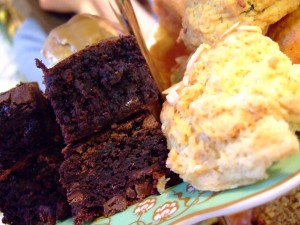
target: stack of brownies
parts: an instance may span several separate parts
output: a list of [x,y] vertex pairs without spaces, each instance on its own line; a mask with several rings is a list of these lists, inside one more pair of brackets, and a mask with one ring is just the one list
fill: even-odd
[[0,133],[0,211],[4,212],[3,222],[10,224],[43,224],[54,225],[58,219],[63,219],[70,216],[70,211],[66,196],[66,192],[59,183],[59,167],[63,159],[61,152],[63,146],[63,140],[58,125],[55,121],[54,113],[48,101],[39,89],[37,83],[21,83],[21,84],[7,92],[0,94],[0,124],[1,128]]
[[158,193],[157,185],[160,180],[169,179],[168,186],[179,182],[179,178],[168,170],[165,165],[168,152],[165,139],[161,131],[160,125],[149,111],[152,104],[157,102],[159,93],[156,84],[152,78],[147,65],[133,36],[122,36],[105,40],[96,45],[90,46],[76,53],[48,70],[41,62],[37,60],[37,66],[43,69],[46,88],[46,95],[49,99],[54,110],[57,120],[60,125],[67,147],[63,149],[65,159],[60,169],[61,183],[67,190],[67,197],[72,209],[73,217],[77,225],[85,221],[90,221],[97,216],[103,215],[108,216],[125,209],[130,205],[150,195]]
[[[13,103],[12,97],[1,96],[1,102],[8,102],[1,106],[1,119],[14,121],[4,127],[1,122],[2,137],[1,154],[7,154],[0,167],[2,172],[11,166],[5,162],[25,162],[30,166],[27,171],[23,165],[17,166],[22,168],[11,173],[0,181],[0,199],[10,186],[24,192],[7,198],[0,203],[0,211],[4,211],[4,221],[13,224],[9,217],[11,212],[23,202],[15,199],[25,199],[37,208],[21,210],[24,214],[37,215],[44,224],[55,211],[56,215],[55,219],[60,219],[60,210],[68,212],[63,202],[58,200],[58,192],[65,189],[68,202],[77,225],[90,221],[101,215],[108,216],[125,209],[129,206],[152,194],[158,194],[157,184],[166,183],[166,188],[181,181],[178,176],[168,170],[165,165],[168,152],[166,142],[160,128],[160,124],[149,111],[152,105],[157,102],[159,93],[134,37],[129,35],[108,39],[95,45],[89,46],[65,59],[50,69],[46,68],[41,61],[37,60],[37,66],[43,70],[46,87],[45,95],[50,101],[57,121],[60,127],[66,146],[63,148],[57,128],[49,125],[54,123],[44,117],[43,107],[33,106],[32,109],[37,111],[36,114],[28,114],[26,110],[16,113],[25,117],[16,122],[11,114],[10,109],[15,104],[18,110],[23,107]],[[47,201],[40,202],[34,198],[46,195],[55,206],[47,205]],[[20,145],[15,154],[11,155],[9,149],[13,145]],[[35,186],[29,182],[31,178],[41,186]],[[54,193],[43,193],[50,188]],[[64,159],[59,158],[62,149]],[[23,125],[23,121],[29,121],[27,126]],[[60,175],[59,182],[57,172],[59,168]],[[32,137],[24,137],[32,132]],[[34,146],[35,142],[43,146]],[[24,98],[25,94],[18,97]],[[47,118],[51,113],[47,112]]]

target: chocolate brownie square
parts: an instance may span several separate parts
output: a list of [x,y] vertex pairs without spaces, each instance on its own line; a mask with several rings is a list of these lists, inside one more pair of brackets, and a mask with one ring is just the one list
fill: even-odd
[[43,150],[50,145],[57,145],[62,147],[63,139],[58,124],[56,123],[54,113],[48,100],[44,97],[42,92],[39,89],[37,83],[21,83],[14,88],[6,92],[0,94],[0,122],[1,126],[0,133],[0,181],[1,179],[1,173],[5,170],[15,165],[18,161],[35,154]]
[[61,220],[71,216],[71,210],[66,198],[66,192],[59,183],[59,168],[63,158],[61,152],[61,148],[52,147],[37,155],[22,161],[23,167],[11,172],[4,180],[0,181],[0,209],[3,213],[3,223],[20,225],[39,224],[55,225],[57,220]]
[[94,135],[75,144],[68,145],[63,151],[65,159],[60,169],[61,181],[62,185],[67,189],[67,197],[72,209],[73,217],[77,225],[82,224],[82,222],[91,221],[96,217],[102,215],[109,216],[119,211],[125,210],[129,206],[139,201],[152,194],[158,194],[158,182],[168,180],[168,186],[181,182],[178,176],[172,173],[165,165],[168,152],[165,139],[161,131],[159,123],[155,120],[153,116],[147,113],[142,113],[120,123],[112,125],[111,129],[105,131]]
[[88,47],[72,55],[49,69],[40,61],[36,60],[37,67],[42,68],[44,75],[44,79],[46,86],[45,92],[51,103],[56,115],[57,120],[60,125],[66,143],[70,143],[110,126],[111,124],[119,121],[146,107],[151,103],[156,102],[158,98],[158,90],[156,84],[152,78],[148,67],[137,44],[135,37],[130,35],[112,38],[104,40],[97,44]]

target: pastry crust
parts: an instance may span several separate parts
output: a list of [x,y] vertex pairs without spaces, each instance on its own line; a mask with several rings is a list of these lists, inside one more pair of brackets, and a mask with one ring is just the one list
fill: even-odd
[[165,28],[168,32],[173,34],[178,35],[181,28],[181,23],[184,11],[184,0],[171,0],[173,1],[167,0],[154,0],[154,9],[157,14],[159,21],[160,25]]
[[298,8],[298,9],[291,13],[287,15],[276,23],[270,26],[269,30],[267,34],[270,37],[279,44],[280,48],[283,52],[289,56],[293,63],[295,63],[300,64],[300,8]]
[[[183,42],[178,42],[177,40],[182,26],[181,23],[184,10],[184,4],[185,0],[154,0],[154,9],[157,14],[159,22],[159,25],[154,37],[155,41],[150,49],[150,53],[160,73],[160,75],[167,88],[173,83],[182,78],[183,74],[179,72],[178,68],[183,60],[181,60],[191,53],[186,49],[186,48]],[[175,71],[177,72],[175,78]]]

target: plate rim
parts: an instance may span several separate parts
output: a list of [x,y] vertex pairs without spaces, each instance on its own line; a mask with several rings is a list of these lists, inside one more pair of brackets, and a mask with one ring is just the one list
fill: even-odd
[[[201,222],[211,218],[217,217],[224,216],[235,213],[250,209],[267,203],[274,200],[287,193],[298,186],[299,186],[300,182],[300,168],[296,172],[288,176],[284,179],[272,186],[266,188],[256,193],[251,194],[242,198],[219,205],[215,207],[212,207],[194,212],[184,216],[169,224],[172,225],[183,225],[187,223],[190,224]],[[259,201],[256,200],[259,198]]]

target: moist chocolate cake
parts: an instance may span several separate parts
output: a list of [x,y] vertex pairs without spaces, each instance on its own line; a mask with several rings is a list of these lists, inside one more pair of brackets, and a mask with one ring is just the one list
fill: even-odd
[[92,136],[78,143],[68,145],[63,151],[65,159],[60,169],[61,181],[62,185],[67,189],[67,197],[72,209],[73,217],[77,225],[81,224],[86,221],[91,221],[96,217],[102,215],[109,216],[117,212],[125,209],[130,205],[150,195],[158,193],[157,186],[159,179],[170,179],[167,184],[169,186],[180,182],[180,179],[166,168],[165,163],[168,152],[165,139],[161,131],[159,123],[149,114],[144,112],[121,123],[112,125],[110,129]]
[[82,50],[72,55],[49,69],[40,61],[36,60],[37,67],[42,68],[44,75],[44,79],[46,86],[45,92],[53,107],[57,120],[60,125],[66,143],[71,143],[81,138],[109,127],[112,123],[117,122],[140,110],[153,102],[157,101],[158,95],[158,90],[155,83],[152,78],[148,67],[133,36],[122,36],[104,40],[95,45],[89,46]]
[[3,223],[20,225],[43,224],[52,225],[56,224],[56,220],[64,219],[72,215],[66,197],[66,193],[59,183],[59,167],[63,159],[61,152],[61,149],[57,149],[55,146],[46,151],[30,158],[24,161],[25,167],[20,170],[13,171],[8,175],[6,179],[0,182],[0,209],[3,213]]
[[36,154],[46,146],[54,144],[57,144],[61,146],[63,140],[58,125],[55,121],[55,117],[49,101],[45,98],[39,89],[37,83],[21,83],[14,88],[6,92],[0,94],[0,122],[1,126],[0,133],[0,181],[3,171],[15,165],[18,160],[23,160],[23,158]]

